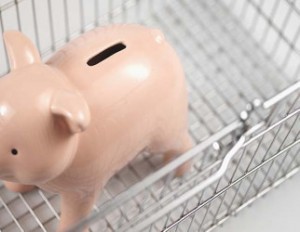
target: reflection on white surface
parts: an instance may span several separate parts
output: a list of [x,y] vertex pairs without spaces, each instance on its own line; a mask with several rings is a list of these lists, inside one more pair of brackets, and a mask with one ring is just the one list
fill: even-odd
[[213,232],[285,232],[295,232],[300,231],[300,223],[299,219],[300,211],[300,199],[299,195],[300,191],[300,172],[292,178],[288,180],[278,187],[270,192],[264,197],[257,200],[255,202],[252,206],[245,209],[238,213],[236,217],[232,217],[224,223],[223,227],[216,228]]

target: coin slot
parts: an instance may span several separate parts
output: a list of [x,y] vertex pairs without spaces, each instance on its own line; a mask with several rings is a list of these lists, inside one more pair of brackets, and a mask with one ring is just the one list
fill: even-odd
[[98,64],[108,58],[121,51],[125,49],[127,47],[122,43],[118,43],[111,46],[97,54],[88,60],[87,64],[90,66],[93,66]]

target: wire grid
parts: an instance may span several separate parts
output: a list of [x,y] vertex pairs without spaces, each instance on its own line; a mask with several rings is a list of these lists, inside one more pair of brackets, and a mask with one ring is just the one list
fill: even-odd
[[[298,171],[299,161],[300,142],[299,121],[299,109],[298,112],[294,115],[265,133],[262,134],[251,143],[248,142],[239,152],[223,178],[209,188],[199,192],[195,197],[186,201],[176,209],[176,211],[170,213],[159,221],[149,227],[157,226],[158,230],[175,231],[192,231],[210,231],[229,217],[236,214],[237,212],[257,199]],[[164,227],[159,227],[159,222],[164,223]],[[278,142],[279,136],[283,143]]]
[[[6,6],[0,10],[1,30],[7,29],[4,22],[5,17],[15,17],[16,28],[23,30],[33,38],[44,57],[48,57],[52,52],[74,37],[93,27],[106,22],[141,22],[151,26],[158,27],[163,30],[180,55],[185,68],[189,86],[190,104],[190,133],[198,144],[221,131],[237,119],[241,110],[255,98],[268,99],[292,83],[293,79],[284,68],[280,67],[277,61],[273,61],[267,52],[259,46],[256,38],[252,39],[249,33],[232,14],[227,5],[216,1],[177,1],[170,4],[159,4],[148,1],[130,1],[114,4],[119,1],[107,1],[107,12],[100,15],[96,10],[90,20],[84,12],[90,7],[87,2],[95,4],[93,9],[98,9],[104,1],[78,1],[78,14],[72,16],[71,5],[69,1],[44,1],[43,2],[22,0]],[[166,180],[162,180],[151,188],[147,189],[124,206],[120,206],[113,212],[93,226],[94,231],[113,231],[127,223],[137,219],[136,215],[150,207],[158,206],[163,207],[162,198],[168,196],[175,201],[187,186],[191,187],[208,177],[215,170],[220,159],[226,153],[226,149],[235,139],[234,135],[228,134],[218,143],[224,148],[220,154],[210,147],[205,151],[200,161],[196,160],[193,168],[184,179],[175,179],[170,174]],[[1,186],[0,191],[0,230],[5,231],[54,231],[58,222],[59,214],[59,197],[39,190],[23,195],[10,193]],[[94,210],[98,211],[102,204],[143,179],[161,166],[160,157],[143,154],[113,177],[106,187],[99,202],[95,205]],[[33,8],[30,13],[32,20],[31,29],[26,28],[22,16],[22,11],[28,12],[29,7]],[[55,18],[63,18],[65,28],[61,35],[56,28]],[[48,32],[44,35],[41,30],[40,20],[47,25]],[[42,15],[37,11],[38,7],[43,7],[48,10],[48,14]],[[160,230],[162,222],[158,222],[151,227],[152,231]],[[215,213],[214,224],[218,224],[222,214]],[[171,221],[163,223],[164,228],[174,221],[170,215],[165,215]],[[205,190],[211,194],[215,194],[216,185]],[[63,3],[63,10],[57,12],[55,6]],[[182,183],[191,178],[189,185],[178,188]],[[254,8],[258,11],[256,18],[263,18],[259,8]],[[74,17],[77,17],[77,27],[71,25]],[[256,117],[261,119],[266,115],[257,113]],[[184,206],[186,211],[192,208],[192,204]],[[148,14],[143,14],[142,8],[148,8]],[[273,31],[273,24],[269,24],[268,31]],[[206,192],[203,199],[208,199],[210,195]],[[198,215],[195,220],[201,220],[204,216]],[[292,48],[290,53],[295,55],[296,51]],[[5,73],[9,67],[5,67],[1,69]],[[248,190],[253,191],[253,182]],[[292,61],[286,57],[288,65]],[[209,228],[202,226],[198,223],[199,228]],[[195,198],[193,202],[198,202],[199,198]],[[244,3],[249,10],[249,3]],[[44,41],[43,35],[49,38]],[[179,227],[195,230],[190,227]],[[221,204],[223,208],[229,205]],[[227,183],[230,178],[226,178]],[[254,179],[260,181],[258,177]]]
[[[174,209],[171,212],[165,211],[163,216],[153,222],[151,217],[147,218],[133,229],[139,228],[143,231],[209,231],[225,221],[229,216],[234,215],[240,210],[276,186],[288,177],[298,171],[299,159],[299,129],[299,109],[298,112],[286,121],[276,125],[273,129],[266,132],[255,138],[254,142],[246,142],[234,159],[223,177],[213,185],[201,191],[199,191],[179,205],[173,205]],[[214,173],[218,167],[215,166],[206,170],[208,172]],[[284,140],[280,143],[276,141],[280,137]],[[195,181],[190,188],[200,183]],[[156,214],[160,214],[160,210],[156,210]],[[170,207],[174,202],[168,202]],[[192,191],[187,189],[187,194]],[[180,197],[176,198],[177,202]]]
[[[195,149],[197,155],[194,161],[194,169],[183,178],[173,180],[171,171],[162,174],[154,173],[151,178],[143,181],[127,191],[125,195],[120,194],[118,199],[112,201],[100,208],[100,213],[95,214],[93,227],[95,231],[106,231],[106,225],[110,217],[114,219],[112,231],[209,231],[225,221],[229,216],[233,215],[299,171],[300,127],[300,92],[295,90],[289,97],[281,102],[283,107],[273,107],[271,115],[265,123],[260,126],[256,125],[249,129],[242,137],[246,136],[247,138],[233,155],[224,175],[216,183],[203,186],[204,182],[219,170],[223,162],[229,155],[228,148],[239,144],[236,140],[234,133],[226,133],[218,139],[213,138],[209,143],[204,142]],[[219,140],[218,146],[210,146],[214,140]],[[137,207],[135,200],[143,203],[141,207]],[[119,214],[123,211],[126,215]],[[198,188],[202,183],[202,188]]]
[[262,0],[247,0],[241,1],[225,0],[228,6],[228,7],[242,24],[244,28],[248,30],[249,34],[253,37],[259,46],[265,50],[267,56],[278,64],[278,70],[285,73],[291,80],[299,79],[299,51],[300,43],[299,39],[300,33],[300,25],[299,21],[300,11],[300,5],[299,1],[291,0],[274,0],[270,1]]

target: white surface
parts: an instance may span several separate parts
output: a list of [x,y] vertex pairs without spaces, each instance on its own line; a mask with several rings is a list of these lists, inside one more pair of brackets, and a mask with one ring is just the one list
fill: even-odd
[[250,207],[240,212],[237,217],[233,217],[226,221],[221,228],[217,228],[214,232],[293,232],[300,231],[300,172],[292,178],[288,180],[276,189],[271,191],[264,197],[258,200]]

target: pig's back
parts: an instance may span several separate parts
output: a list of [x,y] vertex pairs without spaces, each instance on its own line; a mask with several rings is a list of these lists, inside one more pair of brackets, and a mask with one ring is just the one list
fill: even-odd
[[[166,94],[173,89],[174,85],[178,85],[183,80],[177,80],[183,76],[180,64],[175,53],[165,40],[162,33],[155,29],[152,29],[138,25],[130,25],[117,25],[104,27],[100,27],[88,32],[69,43],[54,55],[47,63],[61,70],[85,96],[90,104],[94,106],[101,104],[102,109],[118,102],[142,86],[146,89],[143,91],[154,93],[160,97],[164,97],[159,93],[162,89],[162,94]],[[109,56],[105,59],[98,63],[89,64],[89,61],[98,54],[114,46],[115,44],[120,51],[113,51],[113,55]]]

